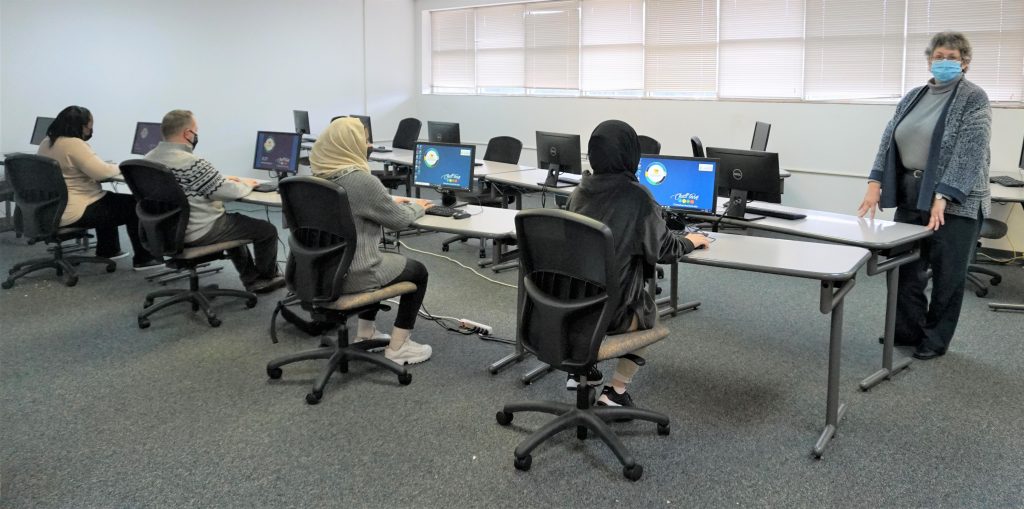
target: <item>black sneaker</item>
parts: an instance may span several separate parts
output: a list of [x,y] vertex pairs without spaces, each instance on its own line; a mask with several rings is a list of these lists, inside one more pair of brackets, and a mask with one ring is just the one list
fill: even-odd
[[628,392],[618,393],[610,386],[605,386],[597,400],[597,406],[622,407],[635,407],[634,403],[629,393]]
[[[600,386],[603,382],[603,373],[594,366],[591,369],[587,376],[587,384],[593,387]],[[567,390],[573,391],[577,390],[580,382],[580,378],[578,375],[568,374],[567,378],[566,387]]]

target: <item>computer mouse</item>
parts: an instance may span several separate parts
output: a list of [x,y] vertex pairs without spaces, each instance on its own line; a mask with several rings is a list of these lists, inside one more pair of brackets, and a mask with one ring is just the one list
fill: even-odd
[[472,215],[464,211],[457,211],[452,215],[453,219],[457,219],[455,220],[468,218]]

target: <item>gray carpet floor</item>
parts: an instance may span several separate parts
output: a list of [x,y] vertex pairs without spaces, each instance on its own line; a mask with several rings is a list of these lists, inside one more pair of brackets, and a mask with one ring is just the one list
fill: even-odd
[[[303,397],[321,366],[320,360],[286,367],[282,380],[268,380],[264,365],[272,358],[316,346],[315,340],[286,325],[276,346],[268,338],[269,317],[282,291],[262,297],[254,310],[230,300],[215,303],[224,325],[213,329],[183,306],[155,315],[151,329],[138,330],[135,319],[145,294],[155,288],[122,259],[116,274],[85,266],[77,287],[65,288],[50,272],[30,276],[0,295],[0,507],[653,507],[1024,507],[1024,376],[1023,314],[989,312],[988,300],[1024,301],[1024,269],[1004,266],[1004,281],[984,300],[967,293],[956,339],[946,357],[919,363],[867,393],[859,391],[857,382],[880,367],[885,278],[861,276],[847,300],[840,395],[850,408],[823,460],[809,456],[824,421],[828,317],[818,312],[816,281],[682,265],[682,294],[703,301],[701,309],[667,320],[672,336],[652,348],[631,389],[639,405],[666,413],[672,420],[672,435],[657,436],[654,425],[634,422],[613,425],[646,472],[638,483],[627,482],[614,455],[597,439],[580,441],[565,432],[536,450],[529,473],[513,469],[513,448],[550,417],[521,413],[509,428],[496,425],[494,415],[504,402],[527,399],[572,400],[557,372],[525,387],[518,378],[537,361],[529,360],[492,376],[485,366],[512,351],[509,345],[451,333],[428,321],[419,321],[413,338],[434,347],[433,359],[411,368],[413,384],[401,387],[391,373],[359,364],[331,381],[320,406],[307,406]],[[434,314],[467,318],[493,326],[496,335],[513,339],[515,290],[492,284],[448,261],[405,250],[431,271],[426,307]],[[0,236],[0,268],[41,253],[43,249],[6,234]],[[409,247],[440,254],[441,233],[404,238]],[[469,265],[478,261],[476,240],[444,253]],[[205,281],[238,287],[237,275],[230,266]],[[486,275],[514,284],[515,271],[496,275]],[[394,312],[380,314],[386,325]]]

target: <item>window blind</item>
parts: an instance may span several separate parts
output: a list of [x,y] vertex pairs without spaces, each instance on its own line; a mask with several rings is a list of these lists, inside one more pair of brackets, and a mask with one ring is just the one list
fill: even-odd
[[621,92],[632,92],[639,96],[644,88],[644,0],[586,0],[581,3],[581,90],[588,95],[609,95]]
[[580,39],[579,2],[575,1],[525,3],[525,81],[528,89],[543,90],[554,93],[561,92],[577,93],[579,89],[579,43]]
[[756,1],[720,0],[719,55],[718,77],[719,83],[719,96],[725,98],[801,98],[803,91],[803,50],[804,0],[762,0]]
[[717,0],[647,0],[645,10],[646,23],[644,56],[645,80],[644,87],[649,96],[671,96],[714,97],[717,89],[717,53],[718,23]]
[[433,79],[431,88],[435,91],[462,92],[473,92],[475,88],[475,70],[474,37],[475,23],[472,10],[450,10],[431,12],[431,68]]
[[482,93],[523,93],[525,86],[525,25],[524,20],[525,6],[521,4],[499,6],[476,9],[476,52],[477,86]]

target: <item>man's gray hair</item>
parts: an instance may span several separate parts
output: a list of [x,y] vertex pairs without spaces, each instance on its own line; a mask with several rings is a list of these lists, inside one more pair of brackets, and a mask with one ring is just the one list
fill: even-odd
[[164,141],[182,132],[191,125],[193,118],[193,113],[188,110],[177,109],[169,112],[164,116],[161,125],[161,133]]
[[932,38],[928,46],[925,50],[925,55],[930,59],[936,48],[943,47],[960,51],[962,63],[969,64],[972,56],[972,49],[968,40],[964,34],[960,32],[950,31],[936,33]]

